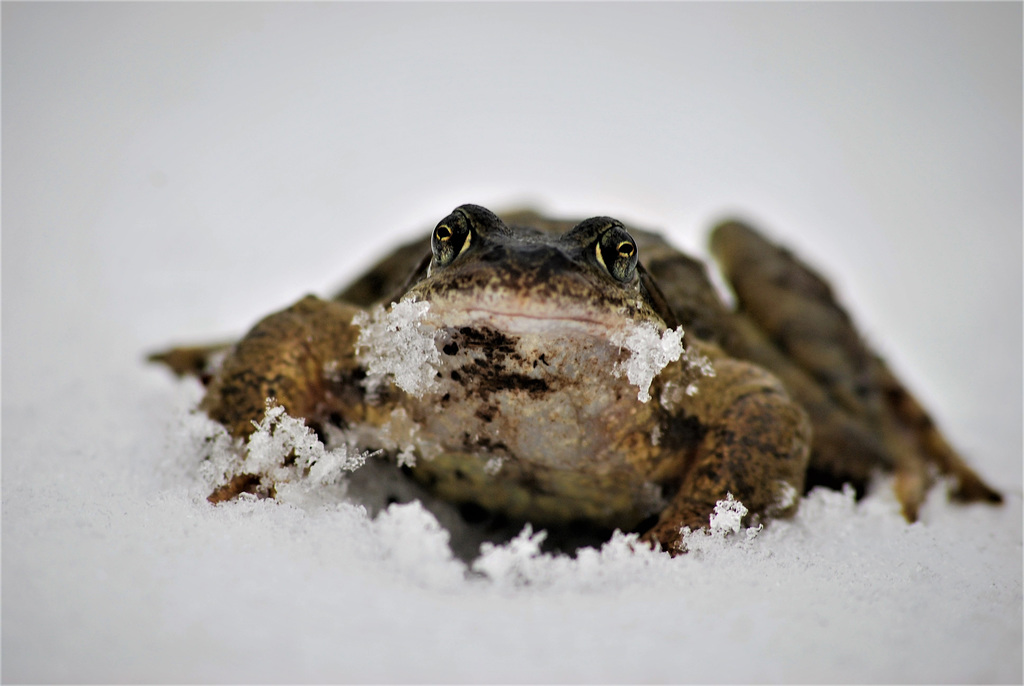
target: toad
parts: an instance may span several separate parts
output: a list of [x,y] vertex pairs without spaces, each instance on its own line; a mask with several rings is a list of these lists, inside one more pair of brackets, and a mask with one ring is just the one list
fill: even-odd
[[[196,374],[207,385],[201,408],[237,439],[248,438],[270,402],[325,436],[329,426],[360,450],[384,450],[432,493],[452,503],[476,507],[540,527],[583,523],[634,532],[672,552],[679,552],[683,527],[704,528],[719,501],[736,498],[755,522],[794,514],[801,494],[814,485],[864,487],[875,472],[890,472],[905,517],[913,522],[936,473],[948,476],[956,500],[998,503],[1001,499],[950,446],[922,406],[863,340],[824,279],[790,253],[739,222],[725,222],[711,232],[711,250],[736,295],[735,309],[722,302],[702,263],[677,251],[658,235],[607,217],[561,222],[527,211],[498,216],[483,207],[463,204],[438,223],[428,236],[403,246],[331,299],[310,296],[264,319],[234,345],[177,348],[152,356],[180,374]],[[241,452],[236,471],[209,496],[214,503],[247,492],[273,496],[273,477],[248,467]]]

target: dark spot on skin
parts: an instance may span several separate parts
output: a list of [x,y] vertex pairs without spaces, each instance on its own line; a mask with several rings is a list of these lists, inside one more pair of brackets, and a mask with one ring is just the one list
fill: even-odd
[[463,481],[468,480],[468,478],[464,471],[460,469],[454,469],[454,475],[457,480]]
[[663,448],[669,451],[677,451],[695,447],[702,441],[708,430],[695,416],[675,416],[666,414],[660,423],[662,431],[659,443]]
[[480,505],[474,502],[463,502],[458,505],[458,509],[461,517],[468,523],[473,524],[479,524],[485,522],[490,516],[489,511]]
[[450,393],[446,393],[441,397],[441,402],[448,402],[450,399]]
[[548,383],[543,379],[538,379],[519,374],[499,374],[494,377],[494,381],[497,385],[496,389],[521,390],[533,395],[540,395],[546,393],[549,389]]
[[479,438],[476,443],[477,446],[489,452],[502,451],[506,453],[510,453],[508,446],[504,442],[498,441],[493,441],[485,436]]
[[[365,403],[365,390],[362,383],[365,378],[365,370],[361,368],[356,368],[349,371],[337,374],[330,374],[325,377],[326,388],[330,395],[337,399],[343,404],[349,406],[359,406]],[[347,428],[347,422],[335,412],[330,419],[331,423],[342,428]],[[335,417],[340,420],[335,422]]]
[[[500,391],[523,391],[534,397],[551,391],[548,380],[536,378],[514,371],[508,371],[509,366],[516,368],[526,362],[516,350],[517,339],[501,332],[487,327],[476,328],[462,327],[459,331],[461,345],[459,349],[468,348],[481,352],[484,356],[465,365],[458,371],[449,372],[451,377],[455,382],[462,382],[465,376],[476,386],[473,390],[483,401],[487,401],[493,393]],[[546,365],[549,364],[542,354],[538,359]],[[493,415],[484,421],[491,421]]]
[[486,406],[476,409],[475,416],[488,423],[492,421],[497,411],[495,407],[491,406]]
[[445,354],[450,355],[456,355],[459,351],[459,345],[455,342],[451,342],[445,345],[444,345],[442,349]]
[[515,353],[515,339],[499,331],[486,327],[477,328],[463,327],[460,331],[465,345],[481,349],[489,355],[500,354],[510,355]]
[[546,380],[532,377],[518,373],[505,371],[503,366],[487,362],[477,361],[463,369],[472,375],[477,384],[477,391],[482,399],[487,400],[491,394],[500,391],[523,391],[535,397],[547,393],[551,388]]

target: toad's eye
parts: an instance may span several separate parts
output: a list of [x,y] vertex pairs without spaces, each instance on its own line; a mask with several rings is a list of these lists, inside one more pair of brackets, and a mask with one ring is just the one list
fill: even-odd
[[440,222],[434,230],[431,237],[431,248],[436,265],[442,267],[449,265],[456,257],[469,247],[471,240],[471,231],[466,217],[461,212],[455,212]]
[[612,226],[599,237],[595,248],[597,261],[616,279],[621,282],[627,282],[631,280],[635,273],[638,257],[637,247],[634,240],[625,229],[620,226]]

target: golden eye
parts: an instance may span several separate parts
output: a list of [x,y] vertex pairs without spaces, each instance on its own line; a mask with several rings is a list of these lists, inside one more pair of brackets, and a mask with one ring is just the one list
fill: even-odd
[[438,224],[431,237],[431,247],[435,264],[441,267],[447,266],[471,244],[471,231],[465,216],[458,211],[447,217]]
[[600,236],[596,244],[596,253],[597,261],[617,280],[624,283],[629,281],[634,277],[637,261],[637,249],[634,239],[619,225],[613,225]]

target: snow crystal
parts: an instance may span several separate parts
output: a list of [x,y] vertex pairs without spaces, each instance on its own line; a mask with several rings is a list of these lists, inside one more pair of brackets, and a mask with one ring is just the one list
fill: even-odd
[[480,548],[480,555],[472,564],[472,570],[488,579],[496,588],[512,592],[526,589],[556,589],[578,593],[588,593],[612,590],[620,591],[629,585],[642,586],[654,583],[674,583],[673,578],[678,579],[678,562],[665,553],[640,540],[638,534],[615,531],[610,539],[599,548],[589,547],[578,548],[574,556],[542,551],[541,545],[546,539],[546,531],[535,532],[528,523],[517,536],[502,545],[483,543]]
[[349,427],[344,433],[345,437],[361,445],[373,445],[395,456],[399,466],[415,466],[418,455],[430,460],[442,451],[441,446],[428,437],[421,435],[421,425],[412,418],[404,408],[399,407],[392,410],[386,422],[378,427],[366,424],[356,424]]
[[328,449],[302,420],[288,415],[284,408],[268,398],[264,418],[253,424],[256,428],[243,447],[240,443],[231,442],[223,428],[210,421],[215,427],[208,440],[211,447],[207,458],[200,466],[201,475],[208,488],[216,487],[239,473],[255,474],[266,478],[280,493],[289,492],[287,485],[301,484],[302,491],[338,483],[346,474],[361,467],[370,454],[359,452],[340,439],[336,447]]
[[396,462],[399,467],[414,467],[416,462],[415,452],[411,448],[407,447],[401,451],[396,455]]
[[[702,355],[691,349],[686,351],[684,358],[690,367],[697,370],[703,377],[715,377],[715,371],[711,362],[707,357]],[[686,389],[686,393],[691,396],[698,392],[698,387],[696,383],[690,383]]]
[[776,499],[771,512],[782,512],[789,509],[796,504],[799,498],[799,492],[790,482],[779,480],[776,484],[778,489]]
[[666,330],[660,337],[655,326],[649,323],[645,323],[614,335],[611,342],[627,349],[632,353],[628,361],[617,363],[614,370],[617,377],[625,373],[630,383],[639,387],[638,399],[646,404],[650,399],[649,390],[654,378],[668,364],[679,359],[683,352],[682,340],[683,334],[682,327]]
[[[713,512],[709,518],[709,527],[693,531],[688,527],[684,527],[680,530],[683,534],[680,549],[686,552],[702,552],[719,545],[723,539],[734,537],[741,530],[743,517],[748,513],[748,509],[729,492],[724,500],[717,501]],[[747,527],[742,541],[748,542],[754,539],[763,528],[763,525],[759,524],[755,527]]]
[[735,500],[731,492],[729,492],[726,499],[717,502],[713,513],[710,517],[710,527],[713,532],[720,531],[724,533],[738,533],[743,517],[748,513],[748,509],[740,502]]
[[438,588],[450,587],[461,582],[465,574],[465,566],[454,557],[450,545],[450,534],[419,501],[404,504],[394,503],[378,515],[372,524],[372,529],[381,543],[380,553],[397,575],[409,578],[427,587]]
[[417,397],[432,389],[437,384],[435,379],[440,358],[434,339],[435,329],[421,321],[429,309],[429,303],[408,298],[392,304],[389,310],[379,306],[369,313],[360,312],[352,320],[361,329],[356,346],[358,359],[367,369],[366,385],[371,391],[389,380],[407,392]]
[[247,460],[252,464],[269,467],[281,463],[282,459],[292,454],[296,457],[295,464],[299,469],[308,470],[310,476],[315,483],[325,484],[333,482],[343,473],[353,471],[364,464],[367,453],[350,453],[348,446],[343,445],[331,450],[326,449],[315,433],[300,419],[289,416],[282,406],[275,405],[268,399],[264,418],[256,426],[258,430],[250,436],[247,446]]
[[[649,323],[644,323],[620,332],[611,337],[613,343],[630,351],[631,355],[628,360],[617,363],[613,371],[618,377],[625,373],[630,383],[639,387],[638,400],[645,403],[650,400],[649,390],[654,378],[669,364],[683,357],[687,364],[704,376],[714,376],[714,369],[708,359],[692,351],[684,351],[682,341],[684,333],[681,326],[674,329],[667,329],[659,335],[657,328]],[[691,382],[686,388],[686,394],[693,396],[697,391],[697,385]]]
[[534,533],[531,524],[526,524],[520,534],[502,546],[487,542],[481,544],[481,553],[478,559],[473,562],[472,569],[485,575],[498,582],[515,585],[528,583],[532,575],[530,571],[532,561],[541,556],[541,545],[547,536],[546,530]]
[[196,474],[204,490],[208,493],[215,487],[227,482],[234,475],[239,456],[243,449],[240,441],[233,440],[222,425],[208,417],[204,412],[194,410],[186,415],[182,422],[182,435],[186,437],[192,449],[191,455],[203,456]]

